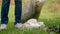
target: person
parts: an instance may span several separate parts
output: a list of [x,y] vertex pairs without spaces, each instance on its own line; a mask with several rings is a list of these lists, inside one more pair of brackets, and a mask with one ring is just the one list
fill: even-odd
[[[10,0],[2,0],[2,4],[1,13],[1,21],[0,30],[5,29],[7,28],[8,20],[9,22],[8,15],[10,3]],[[22,0],[14,0],[15,4],[15,23],[14,24],[16,28],[20,28],[23,24],[22,25],[21,20],[22,8]],[[12,12],[12,11],[11,10],[11,12]]]

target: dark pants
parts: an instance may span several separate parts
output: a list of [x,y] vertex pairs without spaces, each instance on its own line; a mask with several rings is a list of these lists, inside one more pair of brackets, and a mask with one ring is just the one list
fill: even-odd
[[[8,19],[9,21],[8,16],[9,8],[10,4],[10,0],[2,0],[2,4],[1,15],[1,24],[8,24]],[[22,9],[22,0],[15,0],[15,24],[18,23],[22,22],[21,21],[21,17]],[[11,12],[12,14],[12,11]]]

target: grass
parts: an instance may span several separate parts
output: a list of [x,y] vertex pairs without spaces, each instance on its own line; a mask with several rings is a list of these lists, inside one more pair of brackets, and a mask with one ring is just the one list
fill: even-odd
[[[59,10],[54,7],[51,6],[55,3],[54,2],[52,2],[56,0],[46,0],[46,1],[43,7],[39,18],[38,21],[43,21],[45,23],[46,27],[48,27],[54,25],[57,27],[60,26],[60,10]],[[25,29],[18,29],[14,27],[14,7],[11,7],[9,11],[9,22],[7,28],[8,26],[7,30],[4,30],[0,31],[0,34],[49,34],[49,33],[44,31],[42,28],[32,29],[33,30]],[[56,34],[55,32],[54,34]],[[59,9],[60,9],[60,8],[59,7]]]

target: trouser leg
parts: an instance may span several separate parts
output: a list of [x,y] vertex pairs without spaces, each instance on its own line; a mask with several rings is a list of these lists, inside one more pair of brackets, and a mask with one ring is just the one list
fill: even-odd
[[21,23],[21,19],[22,9],[22,0],[15,0],[15,25],[17,23]]
[[2,0],[2,4],[1,13],[1,24],[7,24],[8,22],[8,14],[10,2],[10,0]]

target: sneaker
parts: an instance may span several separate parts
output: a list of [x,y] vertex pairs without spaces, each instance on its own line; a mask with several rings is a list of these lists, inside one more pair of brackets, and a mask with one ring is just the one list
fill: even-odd
[[22,23],[18,23],[14,26],[17,28],[22,28],[23,26],[23,24]]
[[7,29],[7,25],[5,24],[1,24],[0,29],[1,30]]

